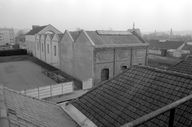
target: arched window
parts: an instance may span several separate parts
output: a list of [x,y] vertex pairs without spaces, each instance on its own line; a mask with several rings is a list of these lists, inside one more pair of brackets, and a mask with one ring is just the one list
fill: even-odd
[[103,70],[102,68],[101,75],[101,81],[104,81],[109,79],[109,69],[108,68],[104,68]]

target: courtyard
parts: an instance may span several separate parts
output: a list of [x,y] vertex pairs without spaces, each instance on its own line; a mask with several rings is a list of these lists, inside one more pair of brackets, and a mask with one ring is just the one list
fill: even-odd
[[24,61],[16,61],[4,62],[0,63],[0,84],[12,89],[20,91],[26,89],[36,88],[38,87],[45,86],[49,85],[56,84],[56,82],[42,73],[43,69],[42,67],[36,64],[31,61],[27,60],[22,60]]

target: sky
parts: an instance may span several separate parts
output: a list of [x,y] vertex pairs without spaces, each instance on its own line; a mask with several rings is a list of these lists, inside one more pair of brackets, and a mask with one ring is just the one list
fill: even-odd
[[30,29],[32,25],[44,25],[51,24],[57,28],[61,31],[63,31],[66,29],[70,30],[74,30],[78,28],[83,29],[90,30],[103,29],[122,30],[126,30],[132,27],[134,21],[136,29],[140,27],[141,31],[166,31],[172,29],[177,31],[186,30],[192,30],[192,0],[0,0],[0,27],[26,28]]

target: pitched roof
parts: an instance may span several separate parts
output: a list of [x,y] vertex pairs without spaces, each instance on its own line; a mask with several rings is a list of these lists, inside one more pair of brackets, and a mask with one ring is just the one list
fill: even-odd
[[[128,69],[123,73],[108,81],[101,84],[75,100],[69,102],[74,106],[99,127],[118,127],[134,120],[140,117],[167,105],[186,96],[190,94],[192,89],[192,78],[191,76],[169,71],[157,69],[149,67],[139,66],[134,66]],[[187,127],[190,123],[190,119],[192,115],[192,110],[189,110],[189,106],[180,106],[176,111],[176,126]],[[157,118],[156,118],[151,121],[146,123],[149,126],[166,126],[168,118],[168,114],[166,113]]]
[[75,42],[76,40],[79,36],[81,31],[71,31],[69,32],[72,37]]
[[175,71],[188,74],[192,75],[192,56],[187,56],[186,59],[173,66],[167,69],[170,70]]
[[149,48],[152,49],[176,49],[180,47],[184,42],[182,41],[170,41],[160,42],[157,40],[152,40],[147,42],[149,42]]
[[140,44],[144,43],[139,39],[141,38],[139,38],[133,34],[127,31],[106,31],[98,30],[96,31],[86,31],[87,34],[96,46],[109,45],[116,45],[133,44]]
[[[5,98],[3,103],[1,98],[0,108],[3,106],[1,106],[4,102],[4,104],[6,107],[7,111],[6,111],[8,115],[7,116],[9,122],[9,126],[12,127],[59,127],[76,127],[77,125],[59,106],[36,99],[25,96],[24,96],[13,91],[9,90],[5,88],[0,88],[1,97]],[[4,127],[4,125],[1,125],[2,124],[0,121],[0,125],[0,126]]]
[[37,26],[35,27],[27,33],[24,35],[35,35],[36,34],[42,30],[49,25],[44,25],[46,26]]

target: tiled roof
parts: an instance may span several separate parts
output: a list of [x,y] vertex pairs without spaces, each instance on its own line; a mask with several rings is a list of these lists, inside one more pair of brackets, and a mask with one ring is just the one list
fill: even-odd
[[[1,94],[2,92],[5,99],[4,98],[4,103],[7,109],[7,115],[10,127],[76,127],[77,125],[59,106],[36,99],[24,96],[13,91],[9,90],[5,88],[1,88],[0,91]],[[5,127],[3,126],[5,125],[0,125],[1,127]]]
[[81,31],[71,31],[69,32],[72,37],[75,42],[76,40],[79,36]]
[[178,48],[183,44],[185,43],[181,41],[170,41],[160,42],[157,40],[152,40],[147,42],[149,42],[149,48],[152,49],[176,49]]
[[27,33],[25,34],[28,35],[34,35],[41,31],[42,30],[49,25],[44,25],[46,26],[42,26],[36,27],[31,30]]
[[139,44],[143,43],[138,37],[131,33],[127,31],[86,31],[86,32],[95,45],[110,45],[119,44],[117,45],[126,44]]
[[[126,71],[112,79],[97,86],[82,96],[70,102],[74,106],[99,127],[118,127],[134,120],[142,116],[152,112],[177,100],[182,98],[190,94],[192,89],[192,78],[190,75],[186,75],[175,72],[157,69],[149,67],[139,66],[133,66],[133,67],[126,70]],[[176,124],[180,127],[187,127],[187,125],[190,125],[190,119],[192,116],[192,112],[189,106],[185,105],[176,110]],[[157,126],[164,127],[168,119],[168,115],[166,112],[165,114],[153,119],[142,126],[146,125],[149,127],[155,127]]]
[[188,74],[192,75],[192,56],[188,56],[187,58],[186,56],[186,59],[173,66],[168,69],[169,70],[175,71]]

